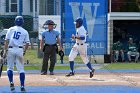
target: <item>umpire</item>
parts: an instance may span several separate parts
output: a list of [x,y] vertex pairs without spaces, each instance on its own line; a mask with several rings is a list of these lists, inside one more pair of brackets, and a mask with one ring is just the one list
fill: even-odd
[[56,28],[56,24],[51,20],[47,20],[44,24],[43,27],[45,30],[42,34],[42,38],[40,42],[40,49],[44,52],[43,63],[41,73],[41,75],[47,75],[48,66],[48,62],[50,58],[50,68],[49,66],[50,75],[54,75],[53,70],[54,72],[54,68],[56,61],[56,54],[58,51],[57,43],[59,44],[60,48],[61,51],[62,49],[62,47],[60,41],[59,32],[54,30]]

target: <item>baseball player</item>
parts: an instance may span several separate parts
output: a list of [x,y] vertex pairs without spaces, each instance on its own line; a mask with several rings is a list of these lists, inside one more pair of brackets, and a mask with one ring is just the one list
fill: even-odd
[[125,61],[124,58],[124,49],[123,45],[120,41],[116,41],[118,42],[114,43],[112,49],[114,53],[114,56],[115,62],[118,62],[119,58],[119,54],[121,54],[122,61],[124,62]]
[[[15,19],[15,26],[12,27],[8,29],[8,31],[5,38],[5,53],[4,53],[5,55],[7,51],[7,74],[9,79],[11,91],[14,91],[15,90],[13,78],[14,62],[16,62],[16,67],[19,72],[20,76],[19,75],[21,86],[21,91],[24,92],[25,92],[24,84],[25,78],[24,65],[24,61],[23,57],[26,52],[27,49],[30,42],[29,41],[29,35],[27,31],[23,28],[22,27],[22,26],[24,22],[24,20],[22,16],[17,16]],[[25,42],[25,47],[23,47],[23,42]]]
[[74,22],[76,26],[76,30],[77,28],[76,32],[76,36],[74,35],[72,35],[72,39],[75,40],[76,40],[76,42],[72,49],[71,50],[69,56],[69,60],[71,72],[65,76],[67,76],[67,77],[75,75],[74,74],[74,60],[79,52],[80,54],[80,55],[84,63],[86,64],[90,71],[90,78],[92,78],[94,74],[94,70],[95,71],[92,67],[91,64],[88,59],[87,52],[87,44],[85,43],[86,41],[86,35],[87,33],[83,25],[83,19],[79,17],[80,18],[77,18],[75,22]]
[[131,60],[131,56],[134,55],[135,57],[135,62],[137,62],[139,57],[139,54],[138,49],[136,43],[134,43],[132,38],[129,38],[129,43],[127,47],[127,51],[129,51],[127,53],[129,62],[133,61]]

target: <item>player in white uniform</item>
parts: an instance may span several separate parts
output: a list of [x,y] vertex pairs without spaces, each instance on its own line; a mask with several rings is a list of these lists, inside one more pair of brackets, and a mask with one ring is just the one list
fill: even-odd
[[[27,31],[23,28],[21,26],[23,25],[24,21],[23,17],[21,16],[17,16],[15,19],[15,26],[12,27],[8,29],[8,31],[5,38],[5,52],[7,52],[7,74],[9,79],[11,91],[15,90],[14,85],[13,78],[14,62],[16,62],[16,67],[19,72],[20,76],[19,75],[21,86],[21,91],[24,92],[25,92],[24,83],[25,79],[24,64],[24,57],[23,57],[27,49],[30,42],[29,39],[29,35]],[[23,47],[24,42],[26,44],[24,48]]]
[[94,74],[94,70],[95,71],[92,67],[91,64],[88,59],[87,54],[87,44],[85,43],[86,41],[86,37],[87,33],[83,25],[83,19],[81,18],[77,18],[75,22],[74,22],[76,26],[76,30],[77,28],[76,32],[76,36],[74,35],[72,35],[72,39],[75,40],[76,40],[76,42],[71,51],[69,55],[69,60],[71,72],[65,76],[67,76],[67,77],[75,75],[74,74],[74,60],[79,52],[80,54],[80,55],[83,61],[87,66],[90,70],[90,78],[92,78]]

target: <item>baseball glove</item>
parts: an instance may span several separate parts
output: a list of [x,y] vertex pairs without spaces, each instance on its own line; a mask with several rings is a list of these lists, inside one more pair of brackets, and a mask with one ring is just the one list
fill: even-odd
[[63,57],[64,55],[64,53],[61,49],[58,53],[60,57]]

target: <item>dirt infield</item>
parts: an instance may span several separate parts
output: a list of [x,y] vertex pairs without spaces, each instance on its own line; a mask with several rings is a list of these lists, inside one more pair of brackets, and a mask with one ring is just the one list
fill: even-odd
[[[26,74],[26,78],[25,85],[28,86],[73,86],[90,85],[121,85],[134,86],[138,86],[139,88],[140,84],[140,73],[95,73],[94,77],[93,78],[89,78],[89,74],[85,73],[78,73],[74,76],[70,77],[65,77],[65,74],[56,74],[52,76],[50,75],[31,74]],[[2,75],[2,77],[0,79],[0,86],[9,86],[9,84],[8,80],[7,75]],[[14,80],[15,86],[19,86],[20,85],[19,81],[19,77],[17,73],[15,76],[14,74]]]

